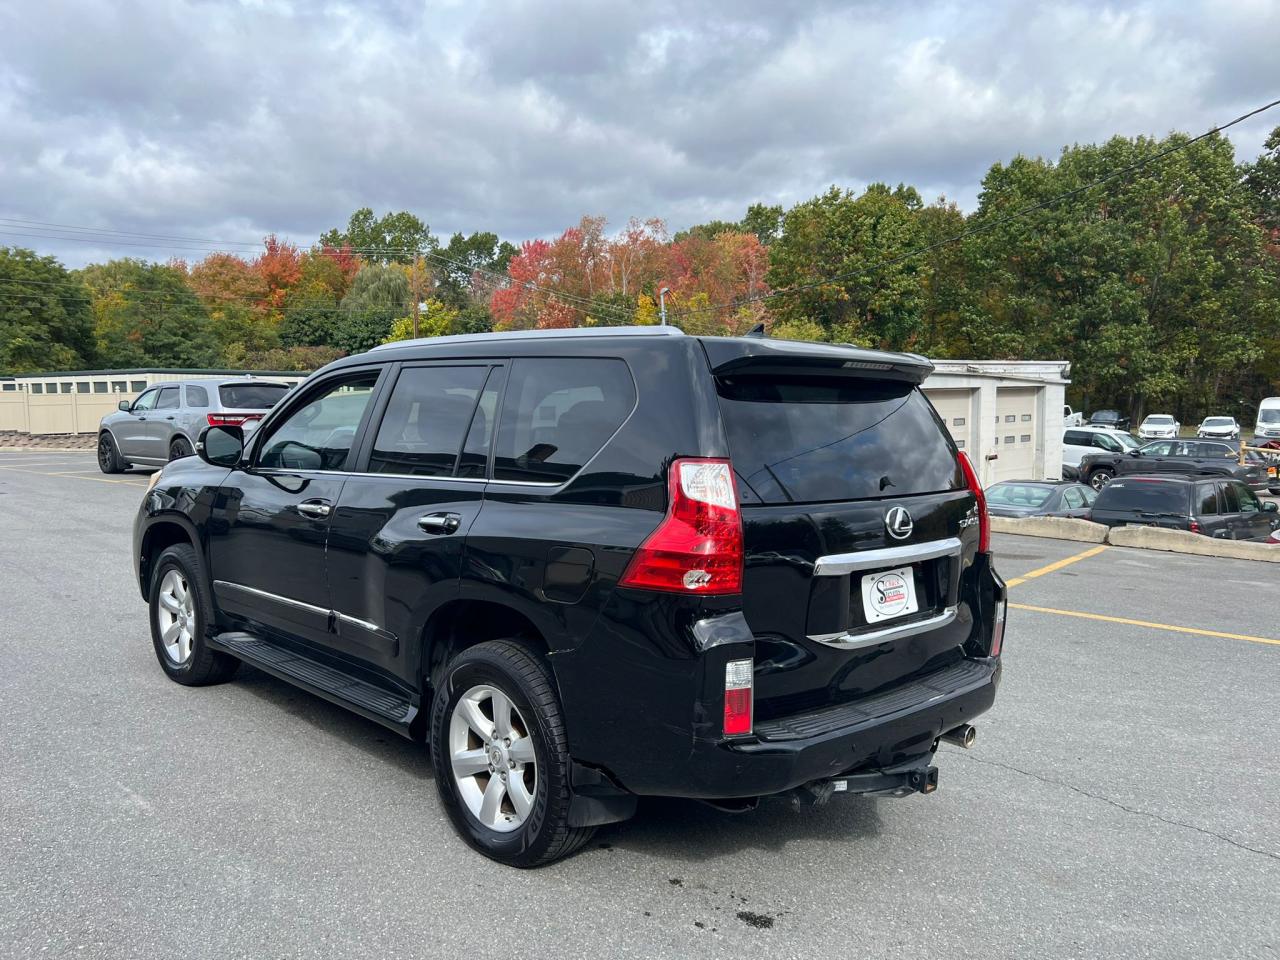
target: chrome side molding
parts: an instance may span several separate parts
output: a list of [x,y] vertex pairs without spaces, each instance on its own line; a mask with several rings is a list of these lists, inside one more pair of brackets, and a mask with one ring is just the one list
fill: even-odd
[[954,537],[939,540],[907,545],[823,556],[814,562],[814,576],[840,576],[859,570],[888,568],[903,564],[915,563],[950,555],[960,556],[962,544],[959,538]]

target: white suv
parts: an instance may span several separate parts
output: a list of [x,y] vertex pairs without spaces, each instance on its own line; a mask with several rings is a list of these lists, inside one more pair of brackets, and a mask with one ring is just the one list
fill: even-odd
[[1177,438],[1181,425],[1173,416],[1166,414],[1151,414],[1144,419],[1139,427],[1138,436],[1142,439],[1154,439]]

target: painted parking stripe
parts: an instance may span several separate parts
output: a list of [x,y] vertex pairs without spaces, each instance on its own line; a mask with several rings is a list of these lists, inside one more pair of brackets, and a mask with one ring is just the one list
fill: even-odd
[[1006,581],[1006,587],[1013,587],[1032,579],[1054,572],[1077,562],[1094,556],[1106,550],[1107,545],[1101,545],[1072,556],[1057,561],[1015,578]]
[[132,480],[122,479],[112,479],[87,475],[80,473],[55,473],[44,471],[32,470],[4,465],[0,465],[0,470],[50,477],[78,479],[115,484],[139,485]]
[[1133,626],[1186,634],[1244,641],[1268,645],[1280,646],[1280,639],[1276,639],[1167,624],[1121,617],[1010,602],[1009,607],[1013,609]]

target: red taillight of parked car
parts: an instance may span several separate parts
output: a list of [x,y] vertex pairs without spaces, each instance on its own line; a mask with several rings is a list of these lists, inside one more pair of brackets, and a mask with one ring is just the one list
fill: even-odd
[[1198,520],[1194,519],[1190,520],[1188,528],[1191,533],[1201,534],[1204,532],[1202,527]]
[[736,594],[741,592],[744,554],[742,524],[732,469],[728,460],[684,458],[673,461],[669,473],[669,504],[665,518],[634,554],[620,581],[622,586],[700,595]]
[[754,662],[751,658],[730,661],[726,664],[723,732],[725,736],[738,736],[750,734],[752,730],[753,718],[753,678]]
[[958,460],[966,480],[966,485],[975,498],[979,531],[978,551],[986,553],[990,548],[990,520],[984,491],[972,462],[964,451],[959,451]]
[[243,414],[209,413],[206,418],[209,426],[243,426],[252,421],[262,420],[262,414]]

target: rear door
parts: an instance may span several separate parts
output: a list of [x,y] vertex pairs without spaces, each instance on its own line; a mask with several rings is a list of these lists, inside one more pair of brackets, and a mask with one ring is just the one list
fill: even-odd
[[1193,493],[1192,508],[1193,517],[1201,524],[1202,531],[1205,535],[1216,538],[1230,537],[1230,519],[1222,514],[1220,489],[1221,482],[1209,480],[1196,483]]
[[719,404],[740,492],[745,537],[744,611],[757,642],[756,704],[759,716],[782,715],[859,697],[961,656],[960,645],[969,634],[971,613],[961,602],[961,570],[972,558],[977,538],[975,503],[959,467],[955,448],[925,396],[909,383],[847,375],[752,374],[749,368],[716,378]]

